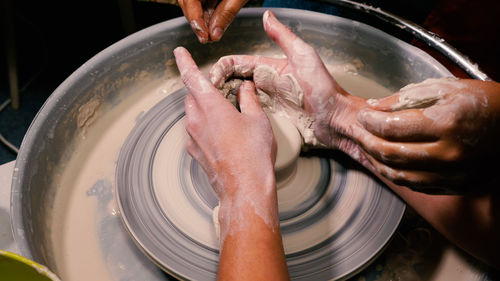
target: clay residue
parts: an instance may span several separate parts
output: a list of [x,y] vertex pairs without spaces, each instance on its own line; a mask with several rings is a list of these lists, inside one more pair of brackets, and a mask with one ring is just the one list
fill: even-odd
[[100,114],[99,114],[98,110],[100,106],[102,101],[99,97],[95,97],[83,105],[79,107],[78,111],[77,120],[77,126],[82,129],[82,133],[85,134],[87,128],[93,124],[98,118]]
[[226,81],[219,90],[224,97],[230,101],[233,105],[238,106],[238,101],[237,97],[238,93],[238,90],[244,80],[240,79],[234,78],[236,79],[231,79]]
[[[275,113],[288,119],[297,127],[303,139],[304,144],[315,145],[319,143],[314,134],[312,127],[314,118],[305,113],[303,109],[303,104],[304,92],[294,76],[291,74],[280,75],[274,68],[264,65],[259,65],[253,71],[253,80],[255,84],[258,98],[260,103],[267,112]],[[219,89],[221,92],[232,104],[237,105],[237,95],[239,87],[243,80],[237,78],[233,78],[226,81]]]
[[[119,280],[111,274],[113,267],[123,264],[106,264],[105,254],[110,254],[102,246],[102,241],[115,238],[114,233],[99,232],[97,227],[108,222],[99,220],[106,215],[98,207],[100,198],[86,196],[86,192],[97,182],[103,179],[114,183],[116,162],[121,147],[141,112],[145,112],[167,95],[183,86],[175,66],[175,61],[171,58],[165,62],[165,70],[160,77],[154,73],[136,72],[114,80],[103,80],[93,91],[94,98],[78,108],[76,114],[78,127],[89,131],[85,141],[76,139],[75,150],[60,167],[59,174],[54,183],[58,190],[54,205],[51,236],[55,254],[55,262],[63,280]],[[326,224],[334,231],[343,224],[343,216],[335,215],[335,219],[322,225],[317,229],[312,229],[305,234],[287,238],[284,245],[290,251],[301,251],[310,246],[314,241],[323,239],[318,229],[324,229]],[[280,189],[280,198],[286,199],[280,203],[280,209],[287,208],[288,198],[304,196],[304,190],[314,190],[314,188],[304,188],[305,178],[319,178],[319,160],[304,158],[299,163],[309,177],[300,177],[296,179],[298,188],[292,192],[286,188]],[[253,46],[252,50],[264,53],[270,57],[283,57],[282,53],[272,48],[270,43]],[[212,241],[212,234],[198,230],[203,222],[195,221],[193,229],[200,240]],[[297,123],[304,128],[308,128],[313,121],[306,116],[298,114],[294,117]],[[339,79],[339,84],[348,79],[354,79],[352,85],[358,85],[362,76],[344,75],[346,79]],[[121,91],[114,102],[114,106],[109,106],[107,97],[114,91]],[[144,269],[144,264],[138,261],[136,270],[144,274],[152,272],[151,268]],[[262,104],[272,104],[270,95],[259,94]],[[288,104],[301,105],[300,99],[286,99]],[[312,131],[301,131],[303,136],[315,137]],[[207,73],[210,65],[201,66],[202,73]],[[346,212],[350,211],[350,204],[338,209]],[[123,273],[130,272],[135,268],[124,268]],[[302,242],[305,237],[313,237],[306,243]],[[172,162],[170,154],[164,160]],[[127,70],[128,65],[123,65],[122,71]],[[238,88],[234,85],[225,85],[229,88]],[[151,278],[143,277],[144,280],[156,280]],[[163,81],[150,80],[156,77]],[[142,86],[132,87],[136,83]],[[119,235],[128,235],[125,231]],[[290,115],[292,111],[283,113]],[[368,91],[371,96],[374,91]],[[182,126],[180,131],[185,132]]]
[[457,79],[453,78],[442,78],[438,79],[428,79],[423,82],[414,84],[410,84],[402,88],[399,93],[398,103],[395,104],[390,108],[394,111],[409,109],[429,107],[444,98],[446,91],[442,89],[450,87],[456,90],[458,83],[454,83]]

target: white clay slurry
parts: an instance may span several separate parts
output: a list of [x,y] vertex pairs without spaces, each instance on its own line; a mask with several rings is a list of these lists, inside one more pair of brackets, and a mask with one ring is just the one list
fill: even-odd
[[[120,276],[134,271],[130,264],[136,264],[136,269],[144,269],[140,262],[130,263],[113,260],[103,247],[103,235],[114,235],[114,240],[127,239],[128,235],[123,228],[119,235],[108,233],[103,234],[104,218],[114,218],[119,223],[113,193],[103,212],[99,207],[99,198],[88,195],[98,181],[110,182],[110,189],[114,190],[116,162],[122,145],[140,116],[168,94],[183,86],[178,76],[165,81],[159,81],[131,89],[132,93],[127,99],[97,119],[88,127],[85,140],[78,144],[78,149],[60,172],[60,179],[56,182],[64,192],[58,193],[55,204],[52,236],[54,243],[56,264],[61,278],[69,281],[92,280],[114,281],[119,280]],[[200,197],[193,197],[202,211],[184,209],[192,203],[187,202],[186,195],[178,190],[156,188],[157,197],[164,212],[175,221],[176,226],[196,241],[217,249],[219,244],[212,221],[212,206],[207,205]],[[284,237],[284,243],[287,253],[291,253],[301,251],[342,227],[346,222],[346,216],[366,194],[367,190],[358,189],[349,189],[344,201],[340,203],[330,218],[309,229]],[[321,168],[320,161],[315,158],[298,158],[296,170],[301,172],[294,173],[284,181],[278,183],[279,211],[290,212],[298,208],[296,198],[315,197],[315,183],[319,181]],[[166,156],[157,158],[153,167],[158,171],[153,173],[158,186],[170,185],[179,175],[171,165],[178,163],[175,159],[185,144],[179,136],[186,134],[180,121],[169,134],[177,134],[169,142],[161,143],[158,153]],[[365,77],[338,72],[334,76],[342,86],[347,88],[365,83],[368,88],[384,89],[383,96],[389,92]],[[369,180],[360,174],[353,177],[364,182]],[[367,91],[363,94],[376,98],[373,91]],[[153,280],[157,279],[143,275],[143,279]],[[155,269],[145,270],[154,276]],[[311,210],[301,216],[305,217],[315,210]],[[99,109],[106,109],[105,105],[100,104]],[[125,242],[116,243],[123,248]],[[210,65],[203,70],[206,73]],[[166,196],[161,192],[170,192]],[[324,229],[330,229],[326,234]]]
[[[52,234],[55,260],[62,280],[76,281],[83,280],[117,280],[109,270],[110,266],[102,252],[100,240],[105,233],[101,233],[99,228],[105,223],[101,218],[114,217],[118,219],[114,200],[108,204],[107,212],[98,208],[99,202],[98,198],[87,194],[97,182],[105,180],[113,184],[117,158],[121,145],[134,125],[137,117],[164,97],[165,89],[168,93],[183,86],[179,79],[147,84],[149,87],[138,88],[138,94],[133,95],[111,111],[94,122],[92,127],[87,128],[85,140],[74,153],[70,161],[60,173],[59,186],[72,188],[62,188],[63,192],[58,193],[54,204]],[[125,239],[128,234],[122,233],[120,238]],[[109,188],[112,196],[112,187]],[[116,237],[117,242],[120,237]]]
[[[391,109],[394,111],[416,108],[423,108],[428,107],[442,100],[448,92],[455,91],[466,87],[460,83],[456,83],[456,78],[446,77],[448,78],[428,79],[423,82],[415,84],[410,84],[402,88],[399,92],[399,96],[398,103],[393,105]],[[369,100],[368,102],[373,105],[377,104],[377,100]]]

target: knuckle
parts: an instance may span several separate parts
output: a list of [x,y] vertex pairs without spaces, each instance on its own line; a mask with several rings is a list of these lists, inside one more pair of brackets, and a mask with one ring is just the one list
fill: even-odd
[[448,148],[444,154],[443,157],[443,161],[450,163],[452,163],[459,162],[465,158],[464,153],[464,149],[460,146],[453,146],[449,148]]
[[379,144],[374,138],[374,137],[369,134],[365,134],[360,136],[361,141],[364,149],[368,151],[371,155],[372,154],[375,152],[379,151]]
[[190,136],[196,136],[196,134],[199,128],[198,123],[199,122],[195,122],[192,118],[187,118],[185,125],[186,130]]

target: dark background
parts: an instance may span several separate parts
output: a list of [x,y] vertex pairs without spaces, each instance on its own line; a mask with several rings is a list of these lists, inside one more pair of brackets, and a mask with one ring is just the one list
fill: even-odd
[[[1,0],[1,26],[5,27],[6,12],[12,19],[15,35],[15,47],[20,97],[20,109],[16,111],[9,106],[0,113],[0,133],[14,145],[19,146],[25,133],[36,113],[50,94],[75,70],[97,53],[135,31],[172,18],[182,16],[180,8],[174,5],[132,0],[76,1]],[[411,6],[404,5],[405,1],[414,5],[420,1],[408,0],[397,0],[392,12],[413,20],[428,29],[442,36],[446,41],[466,55],[496,81],[500,80],[500,0],[425,0],[428,6],[425,16],[413,17]],[[9,89],[5,51],[5,31],[2,27],[0,50],[0,104],[9,98]],[[16,154],[0,144],[0,164],[16,159]],[[460,77],[467,77],[464,73],[430,50],[428,50]],[[127,15],[126,3],[130,5],[128,21],[122,21],[121,15]],[[249,1],[249,6],[258,6],[262,1]],[[5,8],[8,3],[13,4],[10,12]],[[426,48],[425,44],[412,42],[422,48]],[[375,0],[381,3],[388,2]]]
[[[54,1],[12,0],[13,9],[11,15],[14,23],[17,69],[20,93],[20,109],[16,111],[9,106],[0,113],[0,133],[8,140],[16,146],[20,145],[23,137],[36,113],[51,93],[73,72],[84,63],[99,52],[133,32],[134,28],[122,23],[119,2],[128,2],[119,0],[91,1]],[[130,1],[132,8],[136,31],[154,24],[176,17],[183,16],[180,8],[174,5],[149,2]],[[9,88],[5,50],[5,32],[3,29],[0,50],[0,104],[9,98]],[[0,164],[16,159],[16,154],[0,143]],[[4,6],[1,16],[6,11]]]

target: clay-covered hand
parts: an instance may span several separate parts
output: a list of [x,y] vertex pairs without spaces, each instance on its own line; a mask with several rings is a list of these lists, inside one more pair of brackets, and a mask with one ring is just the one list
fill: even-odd
[[[321,59],[314,49],[297,36],[287,27],[278,21],[272,12],[266,11],[263,17],[264,28],[269,37],[278,44],[287,58],[280,59],[257,56],[239,55],[234,55],[223,57],[213,66],[210,72],[210,79],[217,88],[222,88],[225,82],[232,77],[252,78],[258,90],[267,93],[270,98],[270,102],[263,101],[271,110],[284,112],[297,127],[301,133],[306,144],[315,145],[322,145],[337,149],[343,138],[342,133],[347,127],[342,124],[356,122],[356,111],[364,105],[364,100],[347,94],[337,83],[327,70]],[[336,118],[341,127],[333,129],[331,125],[331,118]]]
[[231,23],[241,8],[245,5],[248,0],[178,0],[178,2],[186,18],[189,22],[194,32],[197,36],[199,41],[203,43],[218,41],[220,40],[225,31]]
[[221,201],[227,196],[233,196],[238,189],[250,188],[255,191],[255,187],[274,187],[274,164],[276,152],[276,144],[269,120],[257,100],[253,83],[249,81],[242,84],[239,93],[240,112],[228,101],[219,92],[201,72],[186,49],[179,47],[174,52],[181,77],[189,92],[185,99],[186,117],[186,129],[191,138],[188,143],[187,150],[200,164],[208,176]]
[[500,84],[492,81],[445,79],[430,79],[418,84],[408,85],[393,95],[379,100],[368,100],[369,107],[360,111],[358,117],[359,121],[369,134],[356,130],[355,138],[362,144],[372,168],[386,178],[397,184],[408,186],[420,191],[451,193],[476,190],[481,186],[492,188],[498,186],[500,175],[495,164],[500,156]]

